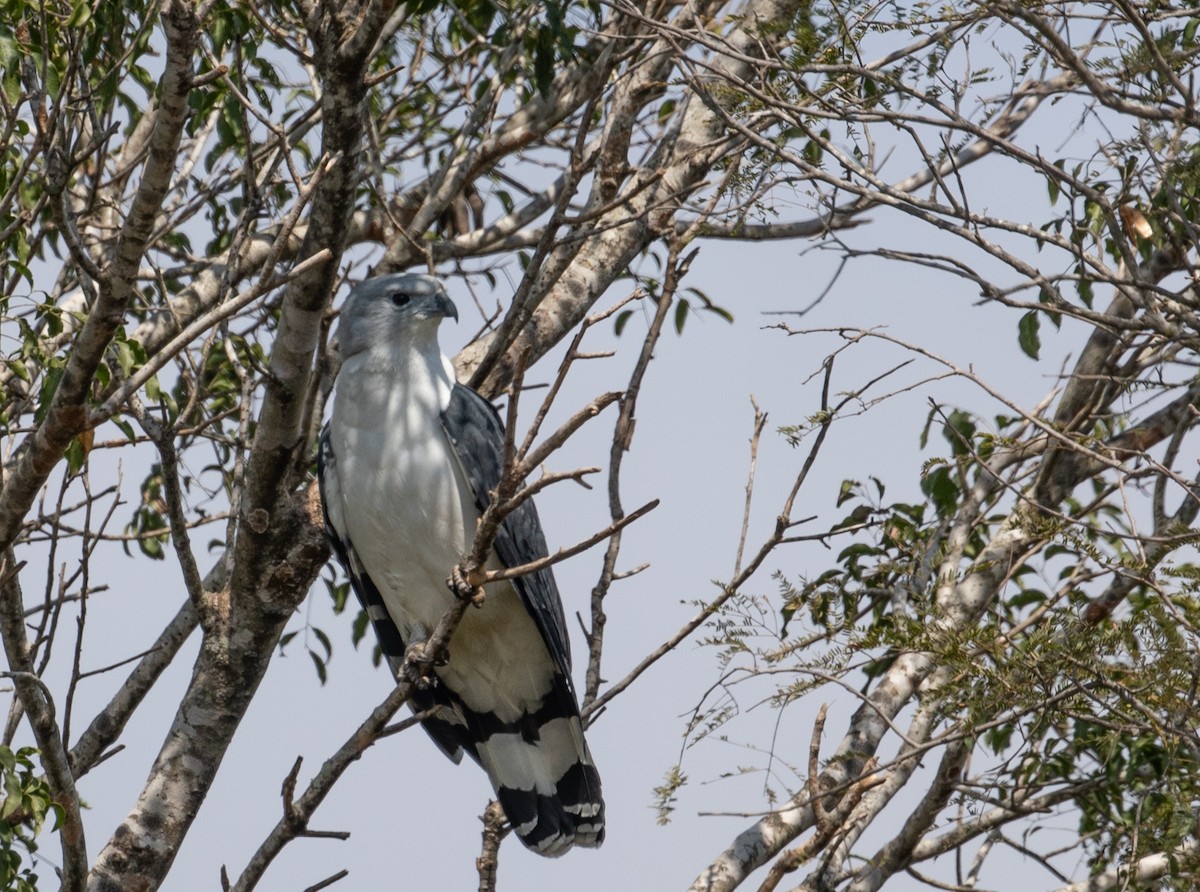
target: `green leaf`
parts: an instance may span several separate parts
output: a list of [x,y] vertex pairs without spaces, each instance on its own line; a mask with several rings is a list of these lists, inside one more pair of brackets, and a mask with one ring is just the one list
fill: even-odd
[[353,646],[357,649],[358,644],[364,639],[370,621],[369,617],[365,610],[360,610],[353,621],[351,638]]
[[943,465],[935,467],[924,476],[921,483],[921,487],[941,516],[946,517],[951,516],[956,509],[960,495],[960,490],[947,467]]
[[1021,608],[1036,604],[1040,604],[1046,602],[1046,594],[1040,590],[1034,589],[1023,589],[1015,595],[1009,600],[1009,604],[1014,608]]
[[21,54],[16,41],[11,31],[5,25],[0,25],[0,69],[7,70],[11,68],[15,68],[19,65]]
[[538,33],[534,53],[534,81],[539,92],[544,96],[548,94],[554,80],[555,66],[556,62],[553,43],[553,35],[549,28],[543,28]]
[[45,418],[48,413],[54,394],[63,375],[64,370],[62,364],[58,364],[47,369],[44,376],[37,407],[34,414],[34,421],[40,424]]
[[688,315],[690,307],[688,303],[683,300],[679,300],[676,305],[674,315],[674,324],[678,334],[682,334]]
[[4,71],[2,81],[2,89],[9,104],[15,106],[20,104],[22,93],[22,89],[18,68],[14,67]]
[[49,803],[49,813],[53,814],[54,820],[52,830],[57,832],[62,827],[66,820],[66,813],[63,806],[56,802]]
[[77,476],[82,469],[86,461],[87,454],[78,438],[75,438],[66,449],[65,456],[67,462],[68,472],[69,476]]
[[91,3],[87,0],[76,0],[73,6],[71,14],[65,24],[65,27],[72,29],[79,28],[86,24],[92,17]]
[[121,372],[122,376],[127,378],[133,370],[137,360],[133,349],[129,341],[118,341],[115,345],[118,366]]
[[162,540],[158,537],[147,537],[139,540],[139,546],[141,551],[148,557],[155,560],[162,560],[164,557],[164,552]]
[[11,772],[6,774],[4,780],[5,800],[3,806],[0,810],[0,818],[5,818],[12,814],[21,805],[22,793],[18,773]]
[[340,614],[344,611],[349,599],[350,586],[348,582],[336,583],[328,583],[333,609],[335,614]]
[[940,412],[941,406],[935,402],[931,407],[927,415],[926,420],[919,438],[919,447],[923,450],[927,445],[931,428],[935,418],[940,417]]
[[850,498],[854,497],[856,489],[860,486],[860,482],[852,479],[844,479],[841,484],[836,504],[839,507]]
[[30,374],[23,361],[19,359],[13,358],[6,361],[14,376],[28,383],[32,380]]
[[1080,298],[1083,303],[1087,308],[1091,309],[1093,305],[1094,293],[1091,281],[1085,278],[1082,278],[1077,281],[1076,288]]
[[137,436],[135,431],[130,422],[123,419],[115,418],[110,420],[127,438],[131,443],[137,441]]
[[327,634],[319,628],[313,626],[312,631],[314,635],[323,648],[325,655],[325,660],[332,656],[332,644]]
[[943,435],[951,446],[953,454],[957,456],[969,454],[977,429],[971,414],[955,409],[949,415],[943,429]]
[[1018,331],[1018,341],[1021,348],[1028,356],[1035,360],[1039,359],[1040,341],[1038,332],[1040,325],[1038,311],[1029,311],[1020,319]]
[[316,653],[310,650],[308,653],[314,665],[319,681],[323,686],[327,681],[327,672],[324,660]]
[[226,17],[221,15],[215,15],[209,29],[209,35],[215,50],[219,53],[223,51],[225,46],[228,41],[229,33],[228,21]]
[[14,271],[20,276],[25,279],[31,288],[35,285],[31,270],[24,264],[14,259],[6,259],[1,262],[6,268]]
[[617,315],[614,324],[614,336],[620,336],[629,320],[633,314],[633,310],[624,310]]
[[734,323],[734,318],[732,312],[723,307],[711,303],[704,308],[729,323]]

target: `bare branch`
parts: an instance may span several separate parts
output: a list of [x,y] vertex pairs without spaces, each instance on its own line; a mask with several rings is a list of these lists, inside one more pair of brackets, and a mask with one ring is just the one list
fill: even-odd
[[1190,840],[1175,850],[1144,856],[1132,864],[1112,868],[1087,880],[1061,887],[1055,892],[1107,892],[1111,890],[1129,888],[1130,884],[1146,884],[1171,875],[1173,862],[1177,859],[1194,855],[1200,845],[1196,840]]
[[62,855],[61,887],[72,892],[83,889],[88,871],[88,859],[79,796],[56,716],[53,698],[45,683],[35,674],[29,657],[30,647],[25,635],[22,596],[19,581],[20,567],[9,548],[0,567],[0,632],[10,670],[1,674],[12,679],[23,709],[30,722],[50,788],[64,816],[59,832]]
[[476,867],[479,874],[479,892],[496,892],[496,884],[500,843],[512,828],[507,826],[507,820],[499,803],[491,800],[480,818],[483,824],[481,854],[477,860]]

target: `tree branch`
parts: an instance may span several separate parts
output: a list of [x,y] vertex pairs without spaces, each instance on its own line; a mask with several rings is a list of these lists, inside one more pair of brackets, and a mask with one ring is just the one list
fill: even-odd
[[1,674],[12,679],[22,707],[30,723],[50,789],[64,816],[59,832],[62,855],[61,889],[65,892],[80,892],[84,887],[88,871],[88,858],[78,792],[55,713],[53,700],[47,687],[33,670],[23,616],[24,602],[19,582],[20,565],[16,561],[10,548],[0,564],[0,632],[10,671]]
[[75,340],[61,378],[48,407],[45,418],[34,433],[24,441],[14,468],[5,476],[0,494],[0,553],[16,540],[21,523],[44,482],[77,434],[85,428],[87,421],[86,397],[106,349],[123,321],[134,292],[139,263],[144,256],[164,199],[170,187],[182,129],[187,116],[192,75],[192,56],[199,31],[192,6],[185,0],[164,0],[161,17],[167,41],[165,68],[159,83],[160,103],[141,180],[117,239],[112,261],[100,278],[99,294]]

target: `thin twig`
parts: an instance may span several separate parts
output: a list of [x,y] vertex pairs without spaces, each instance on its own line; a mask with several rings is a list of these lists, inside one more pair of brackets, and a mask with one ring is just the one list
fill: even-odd
[[582,552],[601,542],[656,508],[661,503],[656,499],[649,502],[584,540],[569,547],[561,548],[554,554],[517,566],[486,572],[486,583],[494,582],[526,575],[536,572]]
[[321,881],[306,888],[303,892],[318,892],[323,889],[327,888],[335,883],[348,876],[349,871],[344,869]]
[[745,490],[746,495],[743,513],[742,525],[735,560],[733,576],[738,576],[741,571],[744,550],[748,534],[750,522],[759,443],[767,418],[767,413],[761,411],[754,397],[750,396],[750,401],[754,411],[754,424],[750,441],[750,457]]
[[481,854],[476,861],[476,866],[479,876],[478,892],[496,892],[499,848],[503,839],[512,829],[499,802],[490,801],[481,818],[483,825]]

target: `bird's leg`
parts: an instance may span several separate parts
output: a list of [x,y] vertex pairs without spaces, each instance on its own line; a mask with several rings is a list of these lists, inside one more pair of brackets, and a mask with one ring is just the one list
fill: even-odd
[[410,630],[411,643],[406,647],[403,668],[406,679],[420,690],[427,690],[432,683],[432,671],[436,665],[445,665],[448,659],[448,652],[438,661],[429,652],[428,644],[429,632],[421,623],[415,623]]
[[462,600],[468,600],[476,607],[482,607],[485,599],[484,586],[472,583],[470,576],[474,574],[476,568],[472,564],[470,568],[464,571],[463,564],[466,559],[453,567],[450,576],[447,580],[447,585],[456,596]]

